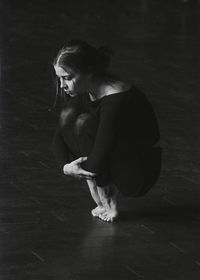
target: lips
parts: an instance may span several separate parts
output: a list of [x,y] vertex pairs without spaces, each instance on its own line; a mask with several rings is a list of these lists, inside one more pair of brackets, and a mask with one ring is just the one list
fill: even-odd
[[65,92],[70,95],[72,94],[72,92],[66,89],[64,89],[64,93]]
[[64,92],[68,95],[72,97],[75,96],[73,92],[66,89],[64,89]]
[[72,92],[64,88],[64,91],[67,93],[69,93]]

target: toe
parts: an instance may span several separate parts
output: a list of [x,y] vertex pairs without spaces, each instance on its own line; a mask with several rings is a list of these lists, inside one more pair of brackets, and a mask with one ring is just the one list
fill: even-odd
[[97,213],[94,208],[91,212],[91,213],[95,218],[97,215]]
[[102,220],[104,220],[104,218],[102,214],[101,213],[98,217]]

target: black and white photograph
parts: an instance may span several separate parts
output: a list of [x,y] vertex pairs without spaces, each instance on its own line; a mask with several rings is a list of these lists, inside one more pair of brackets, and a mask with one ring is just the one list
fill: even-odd
[[184,280],[200,280],[200,69],[200,0],[194,0],[34,0],[18,1],[0,0],[1,22],[0,51],[0,253],[0,280]]

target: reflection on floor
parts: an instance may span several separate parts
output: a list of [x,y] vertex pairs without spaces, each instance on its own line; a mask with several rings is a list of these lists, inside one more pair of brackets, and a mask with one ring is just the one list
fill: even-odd
[[[76,1],[67,1],[53,2],[43,1],[38,6],[32,1],[16,3],[2,1],[1,6],[4,12],[4,43],[1,51],[2,83],[2,90],[0,106],[1,133],[0,152],[1,157],[0,226],[1,263],[0,276],[1,280],[46,280],[123,279],[139,279],[178,280],[199,279],[200,275],[200,201],[200,152],[199,145],[200,141],[199,124],[200,119],[199,104],[200,100],[199,85],[200,6],[198,1],[153,1],[149,0],[137,1],[108,1]],[[137,199],[120,197],[121,219],[113,224],[107,224],[98,219],[92,218],[89,211],[94,205],[85,184],[62,176],[56,168],[51,149],[51,143],[57,119],[57,113],[51,110],[55,92],[51,72],[51,62],[58,49],[69,38],[83,38],[99,45],[106,44],[116,50],[112,67],[116,73],[130,80],[143,90],[151,101],[157,114],[161,131],[161,145],[163,149],[163,164],[162,173],[158,183],[146,196]]]

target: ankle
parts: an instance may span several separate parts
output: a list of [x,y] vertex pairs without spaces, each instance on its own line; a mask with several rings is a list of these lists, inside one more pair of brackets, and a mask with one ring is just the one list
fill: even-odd
[[103,208],[104,207],[102,203],[103,202],[99,202],[98,204],[97,202],[97,206],[101,208]]

